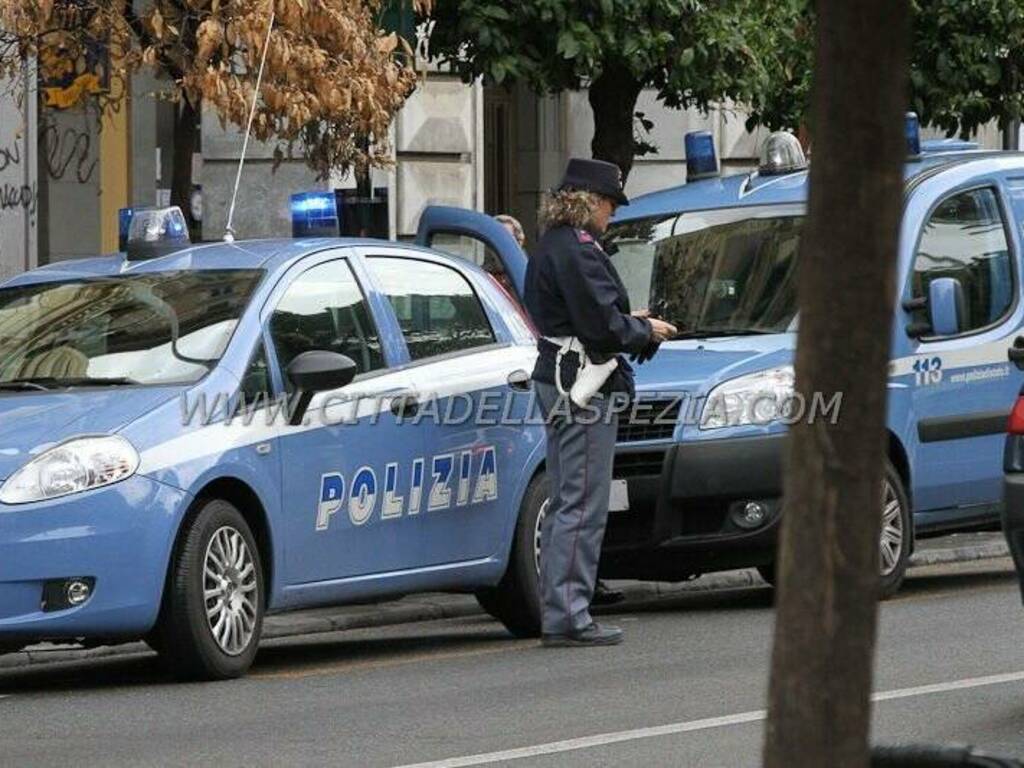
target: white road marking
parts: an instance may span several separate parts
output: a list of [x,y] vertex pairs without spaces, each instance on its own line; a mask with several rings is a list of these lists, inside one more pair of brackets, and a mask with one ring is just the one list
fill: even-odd
[[[571,739],[506,750],[405,765],[397,768],[463,768],[592,748],[629,741],[673,735],[715,728],[758,722],[764,720],[767,714],[765,710],[754,710],[720,717],[708,718]],[[880,692],[873,694],[872,701],[880,702],[1007,683],[1024,681],[1024,671],[979,677]]]

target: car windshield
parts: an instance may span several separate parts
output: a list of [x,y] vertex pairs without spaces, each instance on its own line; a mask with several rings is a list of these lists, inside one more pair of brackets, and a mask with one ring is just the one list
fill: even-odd
[[802,205],[750,207],[692,212],[613,225],[606,239],[614,263],[630,295],[631,303],[675,324],[683,335],[699,336],[773,333],[791,330],[796,316],[796,282],[798,242],[804,216]]
[[122,384],[179,384],[197,381],[220,359],[263,271],[235,270],[180,271],[31,284],[0,289],[0,392],[16,389],[45,389],[74,386],[110,386]]

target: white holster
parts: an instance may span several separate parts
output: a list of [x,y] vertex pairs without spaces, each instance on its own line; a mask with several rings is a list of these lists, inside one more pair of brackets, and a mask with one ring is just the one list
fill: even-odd
[[[543,337],[559,347],[555,360],[555,383],[559,394],[569,397],[572,402],[579,407],[584,407],[603,385],[618,365],[618,357],[613,357],[605,363],[595,363],[591,361],[581,341],[576,337]],[[562,358],[569,352],[576,352],[579,362],[574,383],[568,393],[564,390],[561,374]]]

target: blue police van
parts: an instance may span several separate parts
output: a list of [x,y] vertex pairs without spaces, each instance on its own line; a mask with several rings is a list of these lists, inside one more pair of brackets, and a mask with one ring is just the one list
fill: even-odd
[[[542,425],[529,419],[528,375],[535,357],[535,335],[503,286],[468,261],[407,244],[371,240],[302,238],[189,246],[179,210],[140,211],[130,218],[128,253],[53,264],[9,279],[0,292],[0,653],[42,640],[72,640],[94,645],[144,637],[183,677],[224,678],[242,675],[253,661],[265,613],[429,590],[477,591],[483,604],[512,631],[525,636],[538,632],[536,532],[544,501]],[[481,233],[503,245],[514,242],[499,224],[486,219]],[[305,197],[297,202],[307,212],[326,203]]]
[[[787,133],[769,137],[757,172],[720,177],[709,133],[687,136],[688,183],[639,197],[617,213],[604,244],[630,292],[632,303],[674,323],[682,333],[637,370],[637,402],[621,415],[611,507],[601,564],[602,576],[677,580],[712,571],[754,566],[771,583],[781,504],[783,444],[788,424],[798,418],[838,418],[842,399],[793,404],[793,366],[797,333],[796,278],[799,240],[808,192],[807,163],[797,141]],[[1024,377],[1009,359],[1024,360],[1024,305],[1021,301],[1021,253],[1024,230],[1024,155],[978,150],[975,145],[950,139],[920,143],[915,116],[908,115],[904,208],[898,257],[898,293],[889,344],[888,439],[880,546],[881,593],[888,596],[899,588],[917,537],[997,524],[1001,505],[1002,449],[1007,417]],[[465,213],[449,209],[427,211],[420,242],[469,252]],[[523,256],[477,239],[475,257],[479,264],[505,257],[518,275]]]

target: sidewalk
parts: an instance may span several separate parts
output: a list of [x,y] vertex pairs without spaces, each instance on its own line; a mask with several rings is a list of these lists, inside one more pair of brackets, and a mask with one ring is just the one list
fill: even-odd
[[[472,595],[429,593],[386,602],[302,611],[266,617],[262,639],[275,639],[442,619],[483,615]],[[986,532],[953,535],[919,542],[910,568],[1004,557],[1009,553],[1001,532]],[[763,586],[763,582],[754,569],[707,574],[693,581],[673,583],[625,581],[613,584],[626,593],[627,603],[669,598],[684,593]],[[36,665],[134,655],[152,652],[143,642],[106,646],[87,650],[67,645],[40,644],[12,654],[0,655],[0,671]]]

